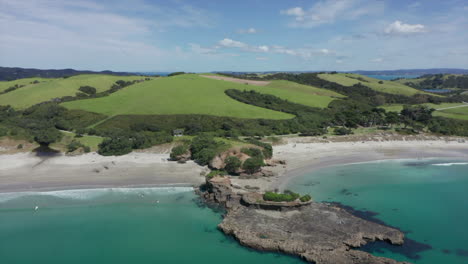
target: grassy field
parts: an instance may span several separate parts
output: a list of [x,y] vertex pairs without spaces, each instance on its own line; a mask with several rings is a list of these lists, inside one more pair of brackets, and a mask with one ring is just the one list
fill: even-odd
[[[50,100],[51,99],[64,96],[72,96],[76,94],[80,86],[91,86],[96,88],[98,92],[104,91],[110,89],[112,85],[118,80],[124,80],[126,81],[142,79],[144,77],[138,76],[116,76],[106,75],[91,74],[87,75],[79,75],[67,78],[42,79],[47,81],[36,84],[31,84],[5,94],[0,95],[0,105],[10,105],[16,108],[23,109],[38,103]],[[22,79],[11,82],[19,84],[24,81],[27,83],[37,79],[41,82],[41,78],[27,78],[29,79]],[[10,84],[1,84],[8,88]]]
[[2,92],[8,88],[13,86],[17,85],[34,86],[39,84],[40,83],[34,84],[33,83],[34,81],[43,82],[47,82],[55,80],[56,79],[41,78],[37,77],[39,78],[28,78],[20,79],[12,81],[0,81],[0,92]]
[[304,85],[288,81],[280,80],[277,81],[273,81],[266,86],[260,87],[249,86],[248,89],[255,90],[262,93],[274,95],[281,98],[297,103],[314,107],[326,108],[330,102],[337,98],[341,98],[345,96],[329,90]]
[[[444,117],[457,119],[468,120],[468,106],[455,108],[445,109],[444,108],[466,105],[467,104],[455,103],[451,103],[433,104],[427,103],[429,104],[424,104],[424,105],[437,110],[432,114],[435,116],[440,116]],[[403,105],[399,104],[394,104],[396,105],[388,105],[384,107],[382,107],[388,111],[392,111],[399,112],[403,109]]]
[[51,148],[59,150],[66,152],[67,150],[67,145],[73,141],[74,140],[78,141],[84,145],[90,147],[91,151],[97,151],[98,147],[98,145],[102,142],[103,138],[102,137],[94,136],[89,136],[85,135],[81,137],[74,137],[76,136],[74,133],[70,132],[62,132],[63,136],[61,140],[61,141],[51,144]]
[[437,111],[435,113],[436,116],[440,116],[450,118],[452,118],[464,120],[468,120],[468,105],[467,107],[463,107],[448,109]]
[[[377,91],[382,92],[393,94],[400,94],[408,96],[411,96],[418,93],[426,93],[410,87],[398,82],[390,81],[376,79],[361,75],[355,74],[341,73],[336,74],[319,74],[318,77],[328,81],[337,83],[346,86],[351,86],[355,84],[360,83],[372,89]],[[382,85],[378,82],[383,81]]]
[[285,119],[293,118],[292,115],[270,110],[241,103],[231,98],[223,92],[228,89],[253,89],[259,91],[265,88],[276,92],[280,92],[282,88],[272,87],[261,87],[211,79],[198,76],[194,74],[186,74],[172,77],[162,78],[134,85],[119,91],[106,97],[69,102],[62,104],[69,109],[80,109],[92,112],[101,113],[110,116],[129,114],[144,115],[198,114],[244,118]]
[[[253,90],[261,93],[273,95],[292,102],[319,108],[326,108],[330,102],[337,98],[343,98],[344,96],[331,90],[323,89],[311,86],[299,84],[294,82],[283,80],[272,80],[267,86],[246,85],[241,82],[243,86],[238,89]],[[204,73],[199,75],[206,75],[224,77],[223,75]]]

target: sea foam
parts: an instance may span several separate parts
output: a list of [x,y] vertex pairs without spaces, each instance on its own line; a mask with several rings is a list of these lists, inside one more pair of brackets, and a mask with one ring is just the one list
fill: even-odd
[[4,193],[0,193],[0,202],[5,202],[23,197],[32,196],[50,196],[59,198],[63,199],[78,200],[88,200],[95,199],[102,196],[115,194],[118,195],[123,195],[142,194],[146,195],[157,194],[171,194],[189,192],[193,191],[193,187],[148,187],[144,188],[109,188],[87,189],[65,190],[56,191],[34,192],[20,192]]
[[456,162],[454,163],[443,163],[433,164],[431,165],[438,166],[448,166],[463,165],[468,165],[468,162]]

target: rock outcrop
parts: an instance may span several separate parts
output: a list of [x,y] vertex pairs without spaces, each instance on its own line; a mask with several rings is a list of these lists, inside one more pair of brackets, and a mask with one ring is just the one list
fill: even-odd
[[365,220],[355,216],[343,209],[328,204],[313,202],[297,208],[285,208],[281,210],[272,210],[260,209],[254,206],[243,205],[242,194],[234,193],[228,177],[215,177],[207,182],[208,188],[202,197],[225,205],[227,212],[219,228],[227,234],[235,237],[241,244],[258,250],[282,252],[299,256],[308,261],[319,264],[393,264],[401,263],[388,258],[378,257],[355,249],[371,241],[381,240],[398,245],[403,244],[404,235],[399,230]]

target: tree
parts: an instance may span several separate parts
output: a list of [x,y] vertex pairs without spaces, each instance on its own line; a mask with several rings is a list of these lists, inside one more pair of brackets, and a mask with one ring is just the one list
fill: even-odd
[[78,89],[82,92],[89,95],[93,95],[96,94],[96,88],[89,86],[82,86]]
[[241,162],[239,158],[235,156],[230,156],[226,158],[225,162],[226,164],[224,169],[230,174],[236,174],[241,166],[242,163]]
[[130,153],[132,150],[132,143],[128,138],[122,137],[117,137],[113,138],[109,138],[105,139],[102,143],[99,144],[99,148],[98,152],[99,154],[104,156],[117,155],[124,155]]
[[248,174],[252,174],[258,172],[264,164],[263,160],[259,158],[250,158],[246,160],[245,160],[242,166],[242,167]]
[[211,162],[216,155],[216,151],[214,149],[208,148],[206,149],[204,149],[197,153],[195,160],[196,163],[202,166],[207,165]]
[[386,113],[385,122],[388,124],[390,124],[390,128],[392,124],[397,124],[401,121],[400,120],[399,116],[397,112],[388,112]]
[[42,129],[34,131],[34,140],[41,145],[48,145],[52,143],[56,142],[62,138],[62,134],[57,129],[53,128],[45,128],[47,129]]

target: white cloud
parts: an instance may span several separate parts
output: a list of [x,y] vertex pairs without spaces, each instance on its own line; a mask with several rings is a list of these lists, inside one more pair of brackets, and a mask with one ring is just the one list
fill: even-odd
[[238,32],[240,34],[253,34],[258,33],[258,30],[254,28],[250,28],[246,29],[239,29]]
[[281,13],[282,14],[293,16],[300,19],[305,16],[306,13],[305,12],[302,8],[303,7],[294,7],[286,10],[282,10]]
[[247,46],[248,45],[242,42],[238,41],[237,41],[227,38],[224,39],[218,42],[218,44],[223,47],[232,48],[246,48]]
[[281,14],[293,17],[294,19],[289,25],[293,27],[313,27],[325,24],[331,24],[340,19],[349,20],[353,20],[365,15],[375,15],[381,13],[384,8],[384,4],[382,1],[356,0],[323,0],[315,3],[312,7],[307,10],[301,7],[295,7],[280,11]]
[[397,20],[386,27],[384,31],[386,34],[395,35],[406,35],[418,33],[422,33],[427,32],[426,28],[424,25],[420,24],[406,24],[398,20]]
[[268,60],[268,57],[256,57],[256,60],[262,60],[260,61],[264,60]]
[[0,40],[0,56],[5,65],[29,67],[79,67],[91,69],[112,69],[138,67],[145,67],[154,64],[154,57],[176,56],[172,50],[162,50],[158,46],[155,34],[170,27],[182,27],[209,26],[210,18],[205,11],[186,5],[179,5],[171,8],[152,5],[146,5],[140,0],[135,0],[132,4],[119,0],[114,1],[112,5],[106,5],[99,2],[87,0],[62,1],[50,0],[0,0],[0,32],[2,36]]
[[384,61],[383,58],[376,58],[369,61],[376,63],[380,63]]

